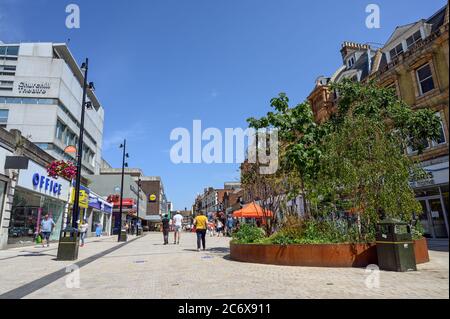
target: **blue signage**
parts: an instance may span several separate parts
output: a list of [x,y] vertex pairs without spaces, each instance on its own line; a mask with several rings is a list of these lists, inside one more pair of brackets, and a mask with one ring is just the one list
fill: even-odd
[[62,185],[53,180],[48,177],[44,176],[42,176],[38,173],[35,173],[32,178],[33,187],[38,188],[42,191],[43,190],[45,190],[45,192],[49,191],[55,195],[61,195],[62,187]]

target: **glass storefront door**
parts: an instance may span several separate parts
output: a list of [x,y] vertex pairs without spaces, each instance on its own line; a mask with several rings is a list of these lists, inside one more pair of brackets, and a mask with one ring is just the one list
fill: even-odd
[[447,238],[449,237],[447,225],[448,222],[444,210],[445,207],[441,201],[440,195],[427,198],[420,198],[419,201],[422,205],[423,213],[420,218],[422,224],[425,230],[425,236],[433,238]]

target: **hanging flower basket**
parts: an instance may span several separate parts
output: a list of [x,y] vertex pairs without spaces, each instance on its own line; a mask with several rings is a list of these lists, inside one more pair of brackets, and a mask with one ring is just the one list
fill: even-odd
[[62,161],[54,161],[47,166],[47,170],[48,176],[57,179],[60,177],[70,180],[74,179],[76,176],[77,172],[77,168],[74,163],[70,162]]

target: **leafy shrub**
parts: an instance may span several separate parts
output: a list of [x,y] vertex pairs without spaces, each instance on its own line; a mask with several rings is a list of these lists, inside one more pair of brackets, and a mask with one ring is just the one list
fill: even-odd
[[412,230],[412,234],[413,240],[418,240],[422,239],[425,232],[424,228],[421,222],[419,221],[417,221],[416,225],[412,227],[411,232]]
[[233,234],[233,242],[240,244],[247,244],[258,243],[262,241],[265,237],[264,231],[261,229],[253,225],[247,224],[243,224],[238,231]]

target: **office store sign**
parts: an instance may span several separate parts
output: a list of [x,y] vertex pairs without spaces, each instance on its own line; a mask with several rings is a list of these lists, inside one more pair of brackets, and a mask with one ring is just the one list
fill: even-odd
[[48,176],[46,168],[43,167],[30,160],[28,170],[20,170],[18,182],[18,186],[25,189],[51,197],[67,201],[69,198],[70,182],[64,179],[60,178],[57,180],[53,178]]

